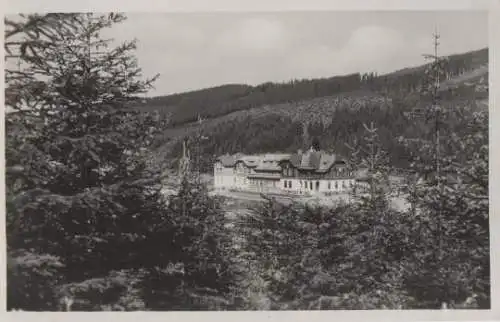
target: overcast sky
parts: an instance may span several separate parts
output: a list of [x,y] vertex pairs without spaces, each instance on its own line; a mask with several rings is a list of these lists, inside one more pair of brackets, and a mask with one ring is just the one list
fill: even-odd
[[432,52],[432,34],[436,26],[442,38],[440,50],[443,55],[488,47],[487,13],[478,11],[412,12],[408,11],[376,12],[346,12],[333,11],[327,12],[219,13],[140,13],[128,14],[128,20],[110,29],[111,36],[118,40],[135,38],[139,41],[137,53],[140,65],[146,75],[161,74],[150,96],[175,93],[232,83],[258,84],[269,81],[285,81],[295,78],[327,77],[355,72],[376,72],[383,73],[423,63],[422,54]]

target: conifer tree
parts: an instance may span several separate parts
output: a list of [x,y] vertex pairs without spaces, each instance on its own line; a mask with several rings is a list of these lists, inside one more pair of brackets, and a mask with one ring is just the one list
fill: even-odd
[[[414,179],[407,189],[413,208],[412,214],[414,219],[410,234],[413,238],[410,256],[403,261],[405,284],[412,295],[425,307],[453,306],[460,302],[470,302],[470,298],[474,298],[475,305],[484,307],[489,305],[489,264],[488,215],[487,207],[488,193],[488,181],[487,172],[488,162],[487,111],[475,111],[473,107],[463,110],[458,108],[446,109],[440,103],[440,81],[446,77],[445,69],[446,61],[437,55],[438,38],[435,34],[435,50],[423,88],[422,99],[431,104],[422,114],[433,126],[430,132],[417,139],[409,138],[404,143],[414,151],[419,151],[413,156],[412,173]],[[445,124],[444,120],[457,120],[462,127],[460,134],[450,122]],[[475,175],[467,175],[472,171]],[[442,145],[446,139],[446,146]]]
[[361,141],[356,140],[354,145],[346,144],[351,152],[349,167],[349,171],[357,172],[362,176],[362,180],[366,184],[357,183],[354,187],[354,199],[358,206],[373,213],[381,212],[387,210],[389,205],[389,196],[392,192],[389,179],[389,160],[387,154],[382,147],[377,133],[378,129],[374,125],[372,121],[369,126],[363,123],[365,133]]
[[[164,212],[164,221],[156,230],[155,234],[147,241],[148,255],[152,258],[143,260],[154,263],[158,266],[148,265],[148,273],[141,283],[146,304],[148,308],[155,310],[221,310],[231,308],[237,303],[235,279],[237,274],[234,265],[234,251],[232,247],[232,233],[227,227],[227,221],[222,198],[209,196],[207,186],[201,179],[201,170],[200,143],[205,138],[201,130],[189,141],[194,149],[194,159],[185,139],[183,146],[183,154],[179,162],[179,190],[167,198],[167,206]],[[203,119],[198,118],[199,126]],[[152,251],[161,247],[161,251]],[[167,245],[163,241],[170,240]]]
[[146,243],[146,252],[144,260],[151,262],[149,273],[141,285],[144,290],[144,299],[148,308],[155,310],[221,310],[233,307],[235,300],[235,272],[232,260],[234,256],[231,243],[232,232],[226,226],[227,222],[220,198],[209,196],[206,186],[188,175],[183,178],[177,193],[168,197],[167,206],[164,212],[164,221],[158,227],[155,234]]
[[412,301],[405,291],[402,283],[401,274],[398,268],[398,262],[404,257],[406,232],[407,218],[392,208],[390,203],[394,193],[394,187],[390,180],[391,169],[388,156],[382,147],[379,139],[378,130],[371,121],[369,126],[364,124],[364,135],[362,140],[354,140],[354,144],[347,146],[351,152],[350,171],[357,171],[359,182],[355,184],[353,194],[353,202],[350,206],[349,218],[344,218],[343,229],[347,236],[345,240],[344,247],[349,250],[344,258],[346,263],[357,263],[353,268],[348,267],[346,271],[342,270],[337,274],[356,280],[355,291],[348,292],[348,297],[353,306],[361,308],[383,308],[398,308],[410,306]]
[[[64,14],[22,16],[6,20],[6,37],[7,65],[14,59],[18,66],[6,69],[6,105],[15,112],[8,115],[7,152],[7,189],[9,193],[7,221],[8,249],[14,257],[20,250],[46,259],[57,258],[54,262],[60,281],[59,296],[55,290],[47,291],[52,297],[77,296],[73,309],[101,309],[112,303],[118,303],[123,291],[105,296],[103,292],[109,278],[122,284],[117,290],[125,290],[127,282],[111,272],[122,270],[141,270],[144,264],[140,259],[145,241],[163,219],[159,177],[154,169],[148,168],[145,161],[146,149],[160,125],[156,117],[138,114],[128,104],[150,88],[154,79],[143,80],[133,54],[135,42],[126,42],[113,48],[110,40],[101,39],[101,31],[125,19],[124,15]],[[37,298],[36,290],[28,287],[24,296],[28,301],[13,297],[9,298],[9,308],[35,309]],[[10,288],[25,288],[19,280],[11,279]],[[41,305],[37,309],[56,309],[54,301]],[[94,294],[101,292],[102,298]]]
[[293,205],[285,205],[272,198],[268,198],[265,203],[253,209],[239,218],[237,225],[239,232],[244,238],[243,249],[243,259],[249,263],[251,270],[259,272],[255,278],[264,281],[259,292],[265,295],[268,301],[266,309],[304,309],[319,296],[317,290],[309,284],[318,284],[316,280],[312,281],[313,277],[321,273],[318,243],[319,242],[318,227],[321,223],[319,218],[323,214],[318,209]]

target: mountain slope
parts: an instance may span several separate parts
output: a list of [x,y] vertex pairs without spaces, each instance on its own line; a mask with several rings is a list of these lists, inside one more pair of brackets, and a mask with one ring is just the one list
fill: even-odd
[[[180,142],[200,130],[200,125],[194,121],[199,114],[206,118],[201,127],[208,140],[202,144],[201,153],[205,163],[205,170],[209,169],[214,156],[219,154],[241,152],[247,153],[281,151],[291,151],[306,147],[311,136],[320,137],[325,148],[331,149],[343,154],[348,154],[345,143],[352,142],[352,138],[361,135],[363,122],[373,121],[380,126],[380,134],[385,143],[385,147],[394,157],[394,162],[398,163],[403,153],[393,139],[401,135],[419,135],[425,124],[416,125],[406,116],[416,108],[426,106],[419,96],[419,88],[425,75],[425,65],[379,76],[371,74],[356,74],[325,79],[294,81],[284,84],[269,83],[254,87],[242,85],[230,85],[172,96],[156,98],[155,105],[145,105],[139,108],[153,107],[161,110],[161,103],[170,102],[164,110],[172,113],[173,121],[158,140],[156,154],[159,159],[172,166],[180,152]],[[441,94],[445,105],[452,107],[477,106],[488,98],[488,86],[487,49],[448,57],[447,76],[441,83]]]
[[[396,93],[400,95],[417,90],[424,78],[426,65],[422,65],[379,76],[375,74],[355,74],[316,79],[293,80],[283,83],[266,83],[256,86],[237,84],[231,84],[195,91],[166,96],[162,96],[146,99],[139,103],[136,108],[146,111],[157,111],[170,116],[172,125],[179,125],[195,121],[199,115],[205,118],[211,118],[221,116],[236,111],[250,109],[266,105],[294,102],[320,97],[330,96],[353,91],[368,90],[392,95]],[[449,56],[447,67],[449,79],[472,71],[487,67],[488,61],[488,48],[462,54]]]

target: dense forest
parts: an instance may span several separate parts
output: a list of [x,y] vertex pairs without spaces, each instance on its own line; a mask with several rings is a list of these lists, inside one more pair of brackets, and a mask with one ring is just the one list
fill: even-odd
[[[239,85],[230,85],[193,92],[149,99],[141,106],[141,110],[152,110],[168,114],[169,122],[163,133],[157,137],[154,145],[159,162],[172,166],[180,152],[182,139],[201,129],[209,138],[202,143],[203,171],[210,171],[211,162],[216,155],[240,152],[249,153],[282,151],[289,152],[310,147],[310,137],[315,136],[321,140],[323,147],[345,156],[347,152],[345,145],[360,135],[362,124],[369,120],[377,120],[384,147],[390,153],[394,166],[407,168],[409,151],[395,142],[394,138],[402,136],[417,136],[427,128],[425,118],[415,118],[427,103],[421,99],[420,92],[426,85],[426,64],[419,67],[406,69],[385,75],[367,74],[357,74],[321,79],[293,81],[282,84],[268,83],[255,87]],[[439,92],[440,98],[449,109],[468,112],[485,107],[483,103],[488,97],[488,49],[447,57],[443,62],[443,71],[440,75],[441,86]],[[455,111],[451,111],[449,122],[455,123]],[[194,121],[200,116],[205,119],[203,126]]]
[[[101,31],[127,19],[123,14],[52,14],[27,15],[5,20],[5,62],[19,62],[6,69],[6,105],[16,113],[6,113],[6,149],[7,310],[34,311],[113,311],[358,309],[490,309],[490,297],[488,111],[481,102],[487,95],[484,73],[486,50],[441,59],[437,57],[428,65],[383,76],[372,75],[339,77],[326,81],[301,81],[283,85],[269,84],[260,87],[234,86],[208,90],[156,99],[179,105],[192,96],[190,112],[173,119],[137,108],[137,98],[149,90],[156,78],[143,76],[135,58],[136,41],[114,47],[100,36]],[[240,214],[229,217],[227,199],[212,195],[192,166],[173,179],[179,186],[171,195],[164,194],[164,164],[151,161],[152,156],[176,162],[179,139],[188,136],[200,142],[193,152],[208,170],[212,156],[228,152],[292,151],[318,137],[321,146],[346,156],[352,170],[366,169],[367,182],[366,193],[353,189],[349,202],[326,207],[298,203],[284,204],[272,198],[255,204],[231,201]],[[203,122],[188,125],[200,111],[205,94],[213,98]],[[405,167],[403,187],[394,187],[389,178],[395,167]],[[390,199],[400,194],[411,206],[404,210],[392,209]]]
[[[409,155],[413,152],[394,139],[400,137],[418,137],[431,130],[422,110],[427,102],[414,94],[405,97],[388,99],[373,95],[358,94],[358,96],[350,96],[349,99],[332,97],[272,106],[238,113],[219,118],[205,120],[203,126],[177,127],[167,131],[157,137],[156,155],[174,165],[176,157],[181,153],[180,138],[189,136],[200,128],[207,137],[201,144],[201,152],[204,159],[203,169],[210,172],[213,158],[226,153],[234,153],[295,152],[299,149],[308,149],[313,136],[320,140],[323,149],[329,150],[348,158],[349,150],[345,147],[362,134],[364,122],[375,121],[378,125],[381,143],[390,155],[392,164],[396,167],[407,168],[409,164]],[[463,131],[466,120],[463,115],[488,108],[475,99],[457,98],[452,100],[443,100],[442,105],[447,109],[446,124],[450,131]]]

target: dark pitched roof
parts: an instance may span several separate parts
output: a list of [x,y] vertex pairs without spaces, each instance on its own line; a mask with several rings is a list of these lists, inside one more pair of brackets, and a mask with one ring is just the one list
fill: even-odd
[[335,154],[331,154],[324,151],[307,151],[300,154],[293,154],[290,158],[290,163],[296,168],[300,170],[311,170],[319,172],[325,172],[329,170],[335,163],[341,163],[346,162]]
[[322,151],[309,150],[302,153],[286,154],[273,154],[251,155],[246,155],[239,153],[232,155],[227,154],[219,157],[218,160],[226,167],[233,167],[238,162],[243,162],[248,167],[255,168],[256,171],[271,172],[281,171],[279,163],[285,161],[291,162],[292,166],[300,170],[307,170],[322,173],[327,172],[334,164],[346,162],[334,154],[333,154]]
[[290,160],[289,160],[293,167],[298,168],[300,166],[302,155],[300,154],[293,154],[290,158]]
[[251,155],[245,155],[241,153],[239,153],[232,155],[227,154],[219,157],[216,159],[219,161],[226,167],[232,167],[238,162],[242,162],[248,167],[254,167],[258,171],[280,171],[281,169],[278,165],[279,162],[283,160],[287,160],[290,158],[290,154],[273,154]]

